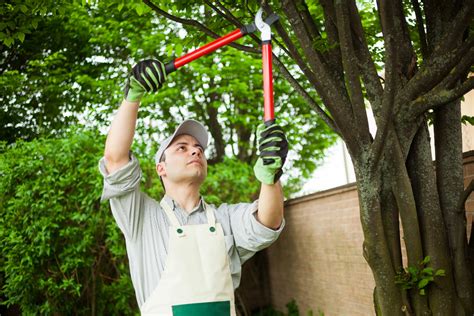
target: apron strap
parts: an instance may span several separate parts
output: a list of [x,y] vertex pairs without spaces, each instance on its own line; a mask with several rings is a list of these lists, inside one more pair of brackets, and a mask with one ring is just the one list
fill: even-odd
[[214,208],[210,206],[203,200],[207,218],[208,220],[208,224],[213,227],[213,225],[214,227],[216,222],[214,214]]
[[173,227],[179,227],[181,226],[176,216],[173,212],[171,208],[164,198],[163,198],[160,203],[160,204],[165,212]]
[[[169,205],[165,200],[164,198],[163,198],[160,203],[171,223],[173,227],[181,227],[181,226],[176,216]],[[216,221],[215,218],[214,212],[214,208],[208,205],[203,198],[203,203],[206,214],[206,216],[208,220],[208,224],[211,226],[215,226]]]

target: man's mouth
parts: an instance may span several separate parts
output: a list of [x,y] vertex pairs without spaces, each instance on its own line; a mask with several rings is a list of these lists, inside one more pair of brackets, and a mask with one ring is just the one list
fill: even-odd
[[187,164],[192,164],[196,163],[202,166],[202,163],[201,162],[197,160],[194,160],[190,162]]

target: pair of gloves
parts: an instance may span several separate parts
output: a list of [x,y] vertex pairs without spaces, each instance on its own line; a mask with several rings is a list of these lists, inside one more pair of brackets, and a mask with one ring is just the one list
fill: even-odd
[[[260,124],[257,129],[257,143],[260,154],[258,159],[254,167],[254,172],[257,179],[261,182],[267,184],[274,184],[279,180],[283,172],[282,170],[288,151],[288,143],[282,128],[273,121]],[[161,88],[167,77],[164,64],[158,60],[149,59],[138,62],[132,69],[132,71],[127,79],[125,90],[125,100],[133,102],[138,102],[146,92],[156,92]]]

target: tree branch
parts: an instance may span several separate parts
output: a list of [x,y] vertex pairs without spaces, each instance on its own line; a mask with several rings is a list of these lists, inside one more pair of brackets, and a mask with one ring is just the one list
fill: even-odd
[[432,92],[419,97],[413,101],[410,105],[418,115],[430,109],[434,109],[447,103],[454,101],[458,99],[474,88],[474,77],[470,77],[460,85],[450,90],[443,89],[437,90],[432,91]]
[[421,48],[421,52],[424,59],[428,58],[428,49],[427,45],[426,34],[424,28],[424,24],[423,17],[420,6],[418,0],[411,0],[412,5],[414,10],[417,23],[418,35],[419,33]]
[[367,42],[366,41],[360,17],[358,13],[357,7],[353,1],[351,1],[350,13],[351,19],[351,23],[353,31],[352,37],[353,39],[355,53],[358,60],[359,70],[362,74],[363,80],[367,93],[367,98],[371,104],[375,119],[378,121],[380,114],[383,91],[383,88],[373,60],[369,51]]
[[450,89],[461,79],[467,77],[471,67],[474,62],[474,49],[472,48],[461,60],[441,82],[438,86]]
[[281,62],[277,56],[273,55],[273,59],[282,74],[287,80],[290,84],[306,101],[310,106],[321,118],[335,133],[342,137],[341,131],[331,117],[329,117],[327,113],[316,103],[306,91],[299,83],[289,72],[282,62]]
[[[297,48],[291,40],[288,34],[281,23],[278,21],[273,25],[282,39],[284,44],[286,45],[285,49],[284,49],[288,56],[294,59],[294,60],[306,76],[310,82],[314,84],[317,80],[316,77],[312,71],[307,65],[307,63],[303,60],[303,56],[299,53]],[[271,8],[267,4],[263,4],[263,8],[267,13],[272,12]],[[279,45],[283,48],[285,46]]]
[[451,19],[451,22],[444,29],[444,35],[439,43],[440,45],[440,52],[448,52],[453,47],[458,45],[455,44],[461,40],[464,32],[469,26],[472,19],[472,13],[474,5],[474,1],[464,1],[464,6],[460,9],[455,17]]
[[406,104],[421,95],[429,91],[445,78],[447,75],[460,61],[469,51],[474,45],[474,36],[470,36],[462,45],[447,53],[439,54],[434,51],[433,52],[430,59],[426,61],[412,79],[408,82],[403,91],[400,95],[400,99],[402,103]]
[[[281,23],[278,20],[273,26],[276,28],[277,32],[280,36],[282,38],[283,42],[286,46],[285,52],[287,52],[288,56],[292,58],[303,72],[305,76],[306,76],[310,83],[317,87],[320,86],[318,79],[315,74],[308,66],[302,55],[298,51],[297,47],[291,40],[288,34]],[[271,8],[265,3],[263,6],[267,13],[272,12]],[[281,47],[285,48],[282,44]]]
[[[349,105],[351,103],[339,92],[346,91],[342,80],[336,80],[336,78],[331,76],[331,72],[323,61],[319,53],[313,49],[312,44],[304,26],[293,2],[288,0],[284,0],[282,5],[289,20],[312,69],[319,77],[318,84],[316,88],[324,103],[328,108],[334,118],[335,122],[342,121],[348,122],[347,118],[351,116]],[[356,148],[350,148],[351,144],[347,140],[352,137],[353,131],[355,127],[350,119],[350,123],[342,126],[338,126],[350,149],[355,152]]]
[[335,69],[340,73],[342,73],[342,68],[340,47],[337,28],[335,12],[334,5],[333,1],[329,0],[320,0],[321,5],[323,9],[325,30],[327,35],[327,39],[329,46],[328,54],[332,57]]
[[[321,34],[314,21],[310,13],[307,5],[305,1],[300,0],[297,4],[298,11],[302,21],[310,37],[311,43],[315,43],[316,39],[322,39]],[[332,50],[327,50],[329,51],[320,52],[321,57],[325,62],[329,64],[331,69],[337,70],[342,78],[343,75],[342,71],[343,71],[341,63],[339,58],[335,58],[332,53]]]
[[397,81],[395,68],[397,61],[397,51],[395,46],[394,39],[391,34],[393,31],[392,9],[386,2],[380,9],[384,32],[384,38],[386,50],[385,57],[385,77],[386,77],[383,94],[380,115],[377,125],[377,130],[374,141],[372,145],[370,158],[374,166],[375,166],[382,153],[383,147],[387,137],[392,118],[393,106],[395,102],[395,98],[397,86],[396,83]]
[[226,20],[230,21],[231,22],[239,28],[242,28],[244,25],[224,6],[218,1],[216,1],[216,3],[219,8],[218,8],[212,4],[209,0],[205,0],[205,3],[208,5],[216,12],[220,15],[226,18]]
[[358,123],[358,127],[355,131],[358,135],[358,139],[362,141],[369,141],[370,135],[365,107],[360,80],[359,76],[360,76],[357,65],[357,59],[355,54],[350,23],[349,10],[349,3],[341,1],[337,1],[335,6],[339,38],[341,43],[340,48],[341,48],[343,68],[347,78],[348,83],[345,88],[349,91],[352,109],[352,115]]
[[[194,27],[208,35],[214,38],[222,37],[211,30],[196,20],[180,18],[172,15],[161,9],[149,0],[142,0],[145,4],[158,14],[170,20],[177,22],[181,24],[190,26]],[[252,53],[260,54],[261,52],[255,48],[233,43],[228,44],[228,45],[239,50]]]

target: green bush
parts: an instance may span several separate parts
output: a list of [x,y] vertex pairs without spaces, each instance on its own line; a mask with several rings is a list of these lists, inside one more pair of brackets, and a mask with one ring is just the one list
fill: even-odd
[[107,203],[100,203],[99,199],[102,191],[102,179],[97,168],[97,163],[103,152],[104,138],[89,132],[72,134],[67,139],[40,139],[30,142],[19,142],[7,147],[4,143],[0,148],[0,241],[0,272],[2,305],[19,305],[24,315],[37,314],[58,314],[70,315],[111,314],[132,315],[137,308],[129,274],[123,238],[112,217]]

